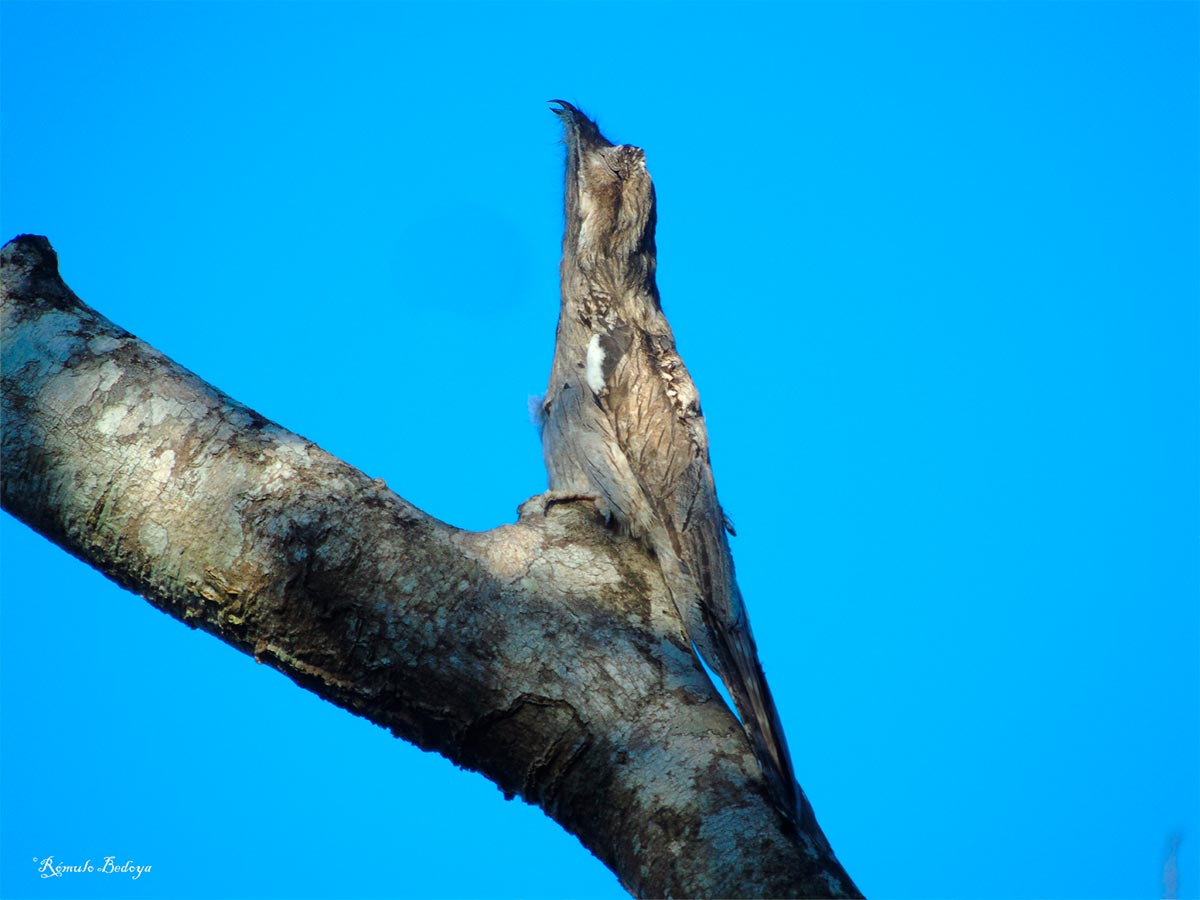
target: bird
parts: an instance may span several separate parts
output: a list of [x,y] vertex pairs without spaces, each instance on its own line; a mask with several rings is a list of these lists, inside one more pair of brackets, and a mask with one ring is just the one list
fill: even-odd
[[551,498],[591,498],[612,527],[638,541],[654,555],[690,643],[726,686],[754,751],[775,806],[793,823],[811,809],[796,781],[780,718],[761,666],[743,599],[737,584],[728,536],[734,529],[718,502],[710,460],[707,431],[697,389],[677,350],[673,333],[663,312],[656,282],[656,197],[642,148],[610,143],[593,120],[565,100],[551,100],[566,133],[565,224],[560,268],[561,302],[550,381],[541,406],[542,442]]

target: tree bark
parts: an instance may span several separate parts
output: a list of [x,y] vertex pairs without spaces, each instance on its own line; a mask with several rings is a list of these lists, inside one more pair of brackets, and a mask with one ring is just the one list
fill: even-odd
[[637,896],[860,896],[814,823],[795,830],[775,811],[744,732],[715,692],[686,642],[657,565],[636,542],[607,530],[591,502],[526,502],[516,523],[473,534],[437,521],[365,475],[218,391],[82,303],[59,278],[56,255],[45,238],[21,235],[0,252],[3,433],[0,499],[6,511],[161,610],[274,666],[304,688],[491,779],[505,792],[536,804],[575,835]]

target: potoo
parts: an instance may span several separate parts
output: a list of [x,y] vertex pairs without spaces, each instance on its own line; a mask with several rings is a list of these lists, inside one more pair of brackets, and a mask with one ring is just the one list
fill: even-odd
[[707,433],[697,391],[679,354],[661,306],[655,279],[655,192],[640,148],[608,142],[591,119],[560,99],[554,111],[564,123],[567,154],[565,184],[565,228],[561,266],[561,308],[549,388],[543,402],[543,449],[552,493],[593,497],[612,524],[648,547],[659,561],[666,584],[693,646],[728,687],[776,804],[794,822],[809,809],[796,781],[776,708],[766,683],[735,574],[726,532],[730,528],[718,502],[709,458]]

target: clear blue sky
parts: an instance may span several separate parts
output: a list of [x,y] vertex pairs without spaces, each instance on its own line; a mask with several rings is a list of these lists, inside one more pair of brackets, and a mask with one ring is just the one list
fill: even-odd
[[[802,781],[840,858],[873,898],[1157,898],[1169,836],[1180,832],[1180,896],[1200,892],[1200,600],[1198,596],[1198,23],[1195,3],[930,3],[753,5],[0,3],[0,236],[47,234],[69,284],[92,306],[230,394],[356,465],[447,522],[478,530],[514,520],[516,505],[546,483],[526,401],[545,386],[557,313],[562,148],[549,97],[581,104],[615,140],[644,146],[659,195],[660,288],[681,349],[704,397],[720,495],[737,524],[738,571]],[[621,897],[615,878],[539,811],[296,688],[279,674],[166,617],[4,516],[0,578],[0,895],[6,898]],[[107,854],[154,866],[138,883],[98,875],[39,881],[31,858],[97,862]]]

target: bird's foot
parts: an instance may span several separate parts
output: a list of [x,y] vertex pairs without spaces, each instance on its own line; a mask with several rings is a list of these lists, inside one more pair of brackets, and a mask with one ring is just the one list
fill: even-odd
[[552,506],[562,503],[583,502],[589,502],[593,504],[597,512],[603,519],[607,527],[611,522],[612,514],[607,502],[600,494],[575,491],[550,490],[544,493],[531,497],[518,507],[518,514],[521,519],[533,515],[546,516]]

